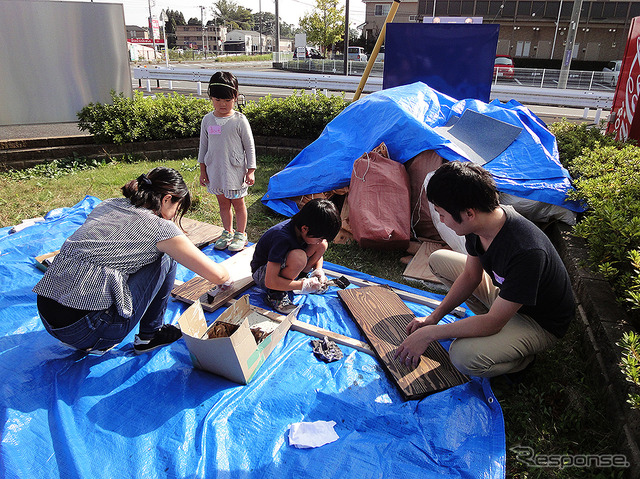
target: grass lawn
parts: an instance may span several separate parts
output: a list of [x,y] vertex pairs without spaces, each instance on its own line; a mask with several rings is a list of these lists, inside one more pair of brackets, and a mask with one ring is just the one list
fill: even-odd
[[[604,413],[604,394],[595,378],[588,376],[585,362],[591,353],[582,349],[582,332],[576,320],[565,338],[552,350],[539,356],[521,384],[509,385],[500,379],[491,380],[494,391],[504,411],[507,446],[507,478],[615,478],[624,476],[622,469],[592,469],[573,467],[536,467],[519,460],[514,447],[530,448],[535,455],[584,455],[619,454],[618,442]],[[88,194],[102,199],[121,196],[120,187],[130,180],[156,166],[168,166],[181,171],[195,199],[195,206],[188,216],[206,222],[221,225],[216,199],[198,184],[199,168],[194,157],[178,161],[154,162],[114,162],[89,169],[70,168],[64,175],[61,168],[55,164],[24,171],[0,174],[0,187],[3,193],[0,203],[0,227],[18,224],[24,219],[41,216],[51,209],[74,205]],[[417,286],[402,279],[403,264],[398,261],[404,252],[384,252],[362,249],[355,245],[331,245],[326,257],[328,261],[391,280]],[[271,157],[259,157],[255,183],[246,199],[249,213],[248,235],[250,241],[255,242],[265,230],[285,218],[262,205],[260,199],[266,191],[269,177],[282,169],[287,163],[286,159]]]

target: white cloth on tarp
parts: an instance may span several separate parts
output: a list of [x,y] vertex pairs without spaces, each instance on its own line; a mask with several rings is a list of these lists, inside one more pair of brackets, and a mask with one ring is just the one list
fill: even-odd
[[308,448],[319,447],[335,441],[340,438],[334,430],[335,421],[323,421],[319,420],[314,422],[301,422],[291,424],[289,430],[289,445],[299,448]]

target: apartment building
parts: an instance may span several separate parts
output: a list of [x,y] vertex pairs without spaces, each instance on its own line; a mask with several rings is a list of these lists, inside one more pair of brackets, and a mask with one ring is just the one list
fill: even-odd
[[[483,17],[483,23],[500,24],[500,29],[497,54],[529,59],[560,60],[564,52],[574,1],[490,0],[418,0],[401,2],[393,22],[422,22],[424,17],[440,16],[457,17]],[[640,0],[626,1],[583,1],[573,49],[572,59],[587,61],[608,61],[622,58],[631,20],[634,16],[640,16]],[[392,0],[364,0],[366,11],[365,35],[369,38],[377,38],[391,6]]]
[[188,48],[196,50],[204,50],[209,52],[218,53],[223,51],[223,45],[226,40],[227,34],[227,27],[215,25],[203,27],[198,25],[186,25],[182,26],[176,26],[176,48]]

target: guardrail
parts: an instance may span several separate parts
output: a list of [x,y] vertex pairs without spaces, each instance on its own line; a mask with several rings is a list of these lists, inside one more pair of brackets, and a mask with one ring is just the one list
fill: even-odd
[[[612,106],[614,91],[547,88],[509,84],[492,83],[491,98],[505,102],[514,99],[524,104],[546,105],[601,109],[608,110]],[[361,78],[354,76],[306,73],[264,72],[237,70],[233,72],[241,85],[258,86],[294,89],[355,92]],[[151,81],[168,81],[171,90],[173,81],[197,82],[197,94],[202,96],[202,83],[207,84],[211,76],[218,70],[203,69],[193,70],[177,68],[133,68],[134,78],[146,82],[147,91],[151,92]],[[382,77],[369,77],[362,92],[369,93],[382,89]]]

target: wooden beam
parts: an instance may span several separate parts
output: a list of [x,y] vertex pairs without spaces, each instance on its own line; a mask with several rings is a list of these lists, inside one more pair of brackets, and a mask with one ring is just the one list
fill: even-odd
[[[292,330],[318,338],[322,340],[325,336],[334,341],[335,343],[349,347],[365,353],[375,357],[375,354],[369,345],[362,341],[337,333],[294,319],[290,328]],[[287,317],[276,312],[255,306],[251,305],[250,308],[276,322],[281,322]],[[238,300],[234,299],[227,302],[226,305],[229,306]]]
[[[401,299],[428,306],[434,308],[438,306],[441,302],[437,300],[413,293],[403,291],[386,285],[398,295]],[[369,286],[377,286],[381,284],[333,271],[324,266],[322,267],[328,277],[337,277],[344,276],[353,284],[360,287]],[[465,308],[457,307],[449,313],[461,318],[467,316],[467,312]]]

